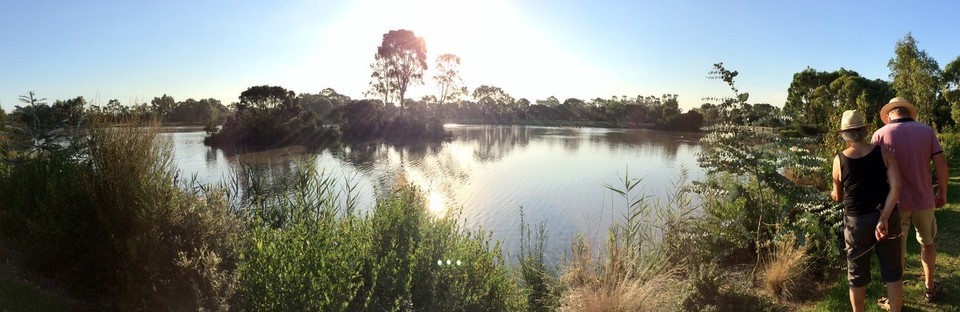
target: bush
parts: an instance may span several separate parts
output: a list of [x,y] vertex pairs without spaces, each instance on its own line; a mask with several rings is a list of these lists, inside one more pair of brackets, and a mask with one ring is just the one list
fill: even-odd
[[44,274],[58,277],[101,302],[121,310],[140,309],[147,307],[163,310],[201,309],[216,310],[226,309],[235,282],[231,270],[234,259],[232,246],[237,228],[223,196],[212,190],[205,195],[180,189],[176,173],[170,166],[169,147],[157,142],[156,127],[98,127],[90,129],[88,147],[75,156],[51,152],[15,159],[5,164],[0,176],[0,226],[3,236],[11,241],[31,259],[32,268]]
[[338,108],[334,111],[340,131],[345,139],[353,141],[361,141],[375,139],[384,139],[395,142],[412,141],[416,142],[423,141],[441,141],[449,138],[450,134],[443,128],[443,122],[437,117],[426,117],[425,113],[418,113],[410,110],[403,112],[396,110],[390,110],[379,101],[365,100],[360,100]]
[[938,134],[938,138],[948,163],[952,163],[960,158],[958,154],[960,154],[960,132],[946,132]]
[[[287,178],[269,173],[273,182],[244,177],[245,195],[239,211],[250,211],[244,218],[251,234],[245,242],[238,271],[241,278],[239,291],[242,308],[256,311],[309,310],[332,311],[357,310],[492,311],[516,310],[522,308],[521,293],[517,283],[509,273],[501,256],[499,244],[491,245],[489,236],[476,232],[463,232],[453,217],[434,217],[425,210],[425,201],[417,190],[409,188],[400,189],[379,200],[370,215],[357,214],[353,203],[334,192],[336,181],[308,165],[301,165]],[[264,197],[260,191],[272,183],[270,195]]]

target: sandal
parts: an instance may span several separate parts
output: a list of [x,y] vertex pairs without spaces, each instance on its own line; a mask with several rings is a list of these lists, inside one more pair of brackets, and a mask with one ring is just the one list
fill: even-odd
[[880,309],[884,311],[890,311],[891,309],[890,302],[889,304],[889,299],[885,297],[881,297],[878,301],[877,303]]
[[943,289],[943,288],[939,281],[934,281],[933,286],[934,287],[928,288],[927,288],[924,294],[924,298],[926,302],[931,302],[937,299],[940,294],[942,293]]

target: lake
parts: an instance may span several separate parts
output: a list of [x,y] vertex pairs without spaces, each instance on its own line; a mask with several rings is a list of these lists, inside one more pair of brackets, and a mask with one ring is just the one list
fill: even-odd
[[[641,178],[645,195],[662,196],[670,192],[684,170],[688,172],[688,181],[701,179],[705,172],[697,166],[697,155],[701,150],[698,133],[681,133],[639,129],[472,125],[446,125],[453,136],[451,141],[441,143],[394,145],[386,143],[352,147],[344,147],[313,152],[319,167],[336,177],[349,179],[358,186],[361,210],[369,211],[376,196],[398,184],[408,183],[418,186],[428,200],[428,210],[437,215],[446,215],[459,209],[466,228],[490,231],[493,238],[504,241],[504,249],[512,259],[518,249],[521,206],[528,223],[545,222],[548,237],[547,248],[551,258],[569,252],[570,242],[581,232],[595,247],[605,243],[608,226],[624,212],[626,203],[615,193],[605,188],[605,184],[618,185],[626,172],[632,178]],[[297,147],[235,155],[203,145],[204,132],[200,128],[182,127],[166,127],[162,136],[172,140],[174,162],[184,177],[195,176],[199,183],[216,183],[228,179],[241,162],[264,162],[288,167],[295,158],[309,152]]]

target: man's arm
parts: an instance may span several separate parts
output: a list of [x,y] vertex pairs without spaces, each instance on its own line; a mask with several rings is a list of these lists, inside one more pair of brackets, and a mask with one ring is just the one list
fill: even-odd
[[936,198],[936,208],[942,208],[946,203],[948,180],[949,175],[948,170],[948,166],[943,153],[941,152],[933,156],[933,160],[938,183],[939,194]]

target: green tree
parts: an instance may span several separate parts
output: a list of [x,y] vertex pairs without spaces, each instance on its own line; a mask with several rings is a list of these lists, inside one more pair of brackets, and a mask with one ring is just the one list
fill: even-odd
[[389,101],[390,95],[395,95],[400,105],[402,111],[404,104],[405,95],[410,85],[422,83],[423,72],[427,69],[426,54],[426,44],[422,37],[417,37],[412,31],[402,29],[398,30],[392,30],[385,34],[375,56],[374,71],[372,75],[374,79],[374,89]]
[[817,91],[817,89],[830,84],[840,75],[836,72],[818,71],[812,68],[808,67],[806,69],[793,75],[793,79],[788,89],[788,95],[787,100],[784,106],[784,112],[789,116],[793,118],[795,122],[805,125],[820,125],[827,117],[823,107],[824,103],[820,99],[823,91]]
[[263,109],[282,108],[292,108],[296,101],[296,96],[294,92],[279,86],[273,86],[263,85],[251,87],[241,93],[239,97],[240,101],[237,107],[241,110],[251,108]]
[[559,100],[554,96],[551,96],[546,99],[542,100],[536,100],[536,104],[541,105],[548,107],[556,107],[560,105],[561,104]]
[[[204,140],[205,144],[217,146],[242,145],[262,147],[272,147],[290,144],[317,144],[322,143],[329,139],[331,134],[326,128],[321,127],[316,115],[311,111],[303,110],[294,92],[278,86],[268,86],[264,85],[251,87],[239,95],[240,103],[235,103],[236,111],[232,118],[227,118],[222,128],[217,132],[210,135]],[[212,130],[208,123],[208,130]]]
[[512,108],[515,104],[515,99],[499,87],[486,85],[482,85],[473,90],[472,96],[477,102],[483,114],[487,117],[500,117],[506,109]]
[[818,71],[808,67],[803,71],[795,74],[788,91],[788,98],[783,110],[784,115],[799,125],[813,127],[822,132],[837,128],[837,121],[835,116],[844,110],[853,109],[858,109],[866,116],[868,123],[876,127],[882,125],[878,113],[881,106],[894,95],[888,83],[882,80],[869,80],[861,76],[856,72],[842,68],[834,72]]
[[172,97],[165,94],[160,97],[154,97],[150,104],[153,112],[162,121],[166,116],[172,112],[176,105],[176,102],[173,97]]
[[85,100],[81,95],[75,98],[67,100],[56,100],[52,107],[56,115],[56,117],[64,121],[69,125],[75,127],[79,127],[84,119],[87,104]]
[[960,124],[960,55],[958,57],[946,65],[942,73],[941,79],[942,85],[942,93],[943,99],[951,106],[951,114],[955,124]]
[[939,79],[941,72],[938,63],[923,50],[917,47],[917,42],[909,32],[903,39],[897,41],[895,48],[895,54],[888,64],[893,87],[898,96],[906,98],[916,106],[919,120],[923,122],[935,124],[938,130],[944,126],[949,120],[949,111],[946,115],[942,113],[946,110],[937,106],[946,104],[938,100],[938,96],[940,84]]
[[0,131],[4,130],[4,129],[6,122],[6,114],[4,110],[0,106]]
[[459,57],[453,54],[444,54],[437,57],[435,69],[437,73],[433,78],[436,82],[439,90],[435,100],[438,105],[442,105],[448,102],[453,102],[457,101],[463,96],[467,94],[467,88],[463,85],[463,81],[459,75],[459,66],[461,61]]

